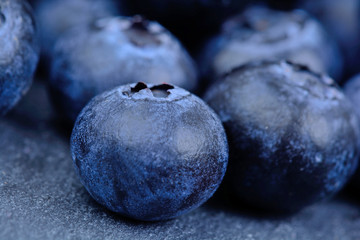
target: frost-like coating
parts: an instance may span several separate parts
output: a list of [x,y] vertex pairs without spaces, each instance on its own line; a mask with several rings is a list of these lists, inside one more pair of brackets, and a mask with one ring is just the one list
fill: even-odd
[[21,98],[28,90],[31,85],[34,72],[38,61],[39,49],[36,37],[36,29],[31,7],[26,1],[16,0],[0,0],[0,115],[3,115],[11,109]]
[[90,99],[96,95],[105,91],[124,84],[136,82],[163,83],[170,83],[184,88],[188,90],[195,90],[197,86],[197,74],[193,61],[178,41],[167,31],[157,23],[148,21],[136,16],[132,18],[121,17],[101,19],[89,28],[77,28],[62,37],[56,45],[54,60],[52,67],[51,85],[53,89],[60,108],[71,120],[75,120],[77,115]]
[[210,106],[218,113],[226,129],[230,148],[230,158],[228,176],[228,181],[237,196],[252,204],[266,208],[290,211],[297,210],[316,201],[327,198],[339,191],[356,169],[358,156],[360,133],[358,122],[350,103],[330,78],[315,74],[301,66],[282,61],[283,62],[261,62],[249,64],[234,70],[209,89],[205,97]]
[[[75,168],[80,177],[82,183],[94,199],[111,210],[132,218],[144,220],[162,220],[177,217],[199,206],[212,196],[222,180],[226,170],[228,155],[228,148],[225,133],[221,123],[217,116],[202,100],[182,89],[168,85],[155,86],[150,84],[139,83],[119,87],[95,97],[81,112],[74,127],[71,139],[71,149]],[[159,89],[170,94],[158,96],[154,91]]]
[[209,41],[203,52],[201,63],[202,72],[210,77],[223,74],[238,66],[254,60],[273,59],[283,59],[290,60],[296,63],[306,65],[316,72],[325,73],[329,73],[332,77],[336,78],[340,76],[342,69],[342,60],[338,48],[325,32],[320,24],[303,11],[283,12],[271,10],[259,7],[252,7],[245,11],[243,14],[233,18],[224,23],[222,33],[216,37]]

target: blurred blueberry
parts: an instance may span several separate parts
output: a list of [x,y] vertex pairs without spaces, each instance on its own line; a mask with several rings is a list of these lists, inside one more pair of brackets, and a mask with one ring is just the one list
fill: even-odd
[[39,24],[41,40],[42,53],[46,59],[44,60],[46,65],[49,60],[54,44],[61,35],[70,28],[81,25],[89,25],[99,18],[117,15],[118,11],[115,3],[111,0],[35,0],[34,6],[36,18]]
[[52,97],[60,112],[73,122],[78,114],[91,98],[102,92],[123,84],[142,81],[152,83],[171,83],[190,90],[195,90],[197,86],[197,75],[195,66],[193,61],[178,41],[165,29],[155,22],[149,22],[138,16],[132,18],[118,17],[101,19],[89,27],[80,27],[68,32],[56,43],[53,59],[50,84],[52,91]]
[[229,144],[229,165],[226,180],[229,187],[236,197],[257,207],[284,212],[293,212],[322,199],[329,198],[340,190],[354,172],[358,163],[360,140],[360,133],[359,122],[353,110],[350,102],[335,85],[332,79],[314,73],[302,66],[282,61],[278,62],[256,62],[234,69],[209,89],[205,96],[205,100],[218,113],[227,133]]
[[36,68],[39,56],[39,49],[36,28],[31,8],[28,2],[20,0],[0,0],[0,115],[6,114],[22,97],[26,93],[30,87],[32,82],[34,72]]
[[360,50],[360,1],[356,0],[344,0],[340,1],[336,0],[319,0],[315,1],[309,0],[302,0],[298,7],[304,8],[320,20],[324,25],[330,34],[331,33],[336,39],[343,52],[345,60],[345,66],[346,74],[345,78],[348,78],[360,71],[360,62],[359,58]]
[[325,32],[320,24],[306,13],[302,11],[283,12],[268,9],[261,7],[253,7],[248,9],[242,14],[230,19],[224,23],[221,34],[209,41],[204,50],[199,62],[203,74],[208,78],[213,78],[227,72],[235,67],[253,60],[266,59],[287,59],[297,63],[306,65],[315,71],[321,73],[328,73],[332,76],[337,79],[341,76],[342,68],[342,59],[339,51],[336,45]]

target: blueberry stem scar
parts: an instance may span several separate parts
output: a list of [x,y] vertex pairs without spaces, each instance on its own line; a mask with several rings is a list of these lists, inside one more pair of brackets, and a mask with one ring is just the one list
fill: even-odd
[[133,17],[131,24],[131,28],[134,29],[146,31],[148,30],[149,23],[144,17],[140,15],[137,15]]
[[131,88],[130,94],[128,91],[123,92],[124,95],[131,96],[135,93],[137,93],[141,91],[141,90],[148,89],[150,90],[154,97],[159,98],[165,98],[171,94],[168,90],[174,89],[174,86],[168,84],[164,84],[156,85],[150,88],[144,83],[142,82],[138,82],[135,87]]

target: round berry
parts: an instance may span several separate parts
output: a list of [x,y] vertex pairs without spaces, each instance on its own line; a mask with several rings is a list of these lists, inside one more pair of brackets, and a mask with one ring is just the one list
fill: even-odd
[[209,105],[219,114],[227,133],[229,144],[229,152],[228,185],[237,197],[256,206],[273,210],[288,211],[295,211],[316,201],[327,198],[339,191],[356,169],[358,159],[360,134],[359,123],[350,103],[344,95],[334,84],[333,80],[325,76],[317,75],[302,66],[281,61],[279,62],[255,62],[235,69],[210,88],[206,94],[205,98]]
[[71,139],[71,150],[76,171],[80,177],[81,182],[96,201],[113,211],[132,218],[149,221],[170,219],[183,214],[199,206],[212,196],[222,180],[226,169],[228,156],[228,148],[225,133],[221,123],[217,116],[201,99],[182,89],[167,84],[157,85],[140,83],[121,86],[96,97],[82,110],[76,122]]

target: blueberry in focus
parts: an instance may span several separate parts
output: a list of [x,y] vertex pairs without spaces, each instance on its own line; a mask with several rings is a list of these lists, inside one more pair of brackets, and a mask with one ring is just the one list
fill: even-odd
[[325,76],[315,74],[305,67],[284,61],[276,62],[265,62],[250,63],[235,69],[225,76],[208,90],[205,96],[205,100],[219,115],[224,125],[229,143],[229,165],[225,182],[237,198],[257,207],[274,211],[293,212],[322,199],[329,198],[341,189],[357,167],[359,146],[359,123],[349,101],[344,95],[334,84],[333,80]]
[[170,83],[192,91],[197,88],[197,72],[193,61],[177,39],[159,24],[145,20],[138,16],[130,18],[124,17],[107,18],[96,21],[93,26],[76,28],[60,38],[56,45],[52,64],[50,84],[52,89],[52,97],[61,113],[74,122],[78,114],[91,98],[105,91],[120,85],[147,80],[150,83]]
[[20,0],[0,0],[0,115],[4,115],[18,102],[31,86],[33,75],[36,68],[39,56],[39,50],[37,38],[36,28],[31,8],[28,2]]
[[267,60],[282,59],[290,60],[293,62],[306,65],[316,72],[329,73],[332,77],[337,78],[341,75],[342,69],[342,58],[337,46],[325,32],[320,24],[306,13],[300,10],[287,12],[278,11],[267,9],[263,7],[252,7],[247,9],[244,13],[230,19],[223,24],[222,31],[219,35],[210,40],[204,49],[199,63],[204,77],[210,80],[214,77],[218,76],[229,71],[233,68],[251,61],[256,60],[269,59]]
[[37,0],[34,4],[36,18],[39,24],[42,53],[48,62],[51,57],[51,53],[55,43],[60,36],[69,29],[75,26],[84,25],[88,25],[99,18],[113,16],[118,14],[117,8],[113,0]]
[[183,89],[166,84],[158,85],[140,83],[121,86],[97,96],[83,109],[76,122],[71,139],[71,148],[74,165],[82,183],[96,201],[113,211],[134,219],[150,221],[157,220],[165,220],[179,216],[199,206],[212,196],[222,180],[226,169],[228,156],[228,148],[225,132],[218,117],[202,100]]

